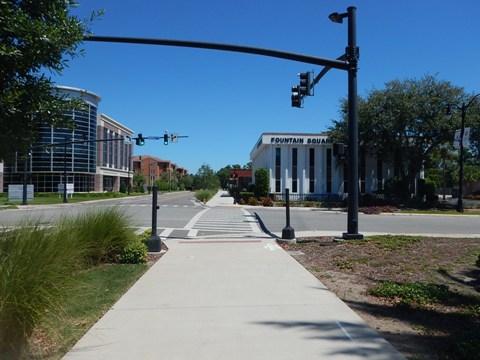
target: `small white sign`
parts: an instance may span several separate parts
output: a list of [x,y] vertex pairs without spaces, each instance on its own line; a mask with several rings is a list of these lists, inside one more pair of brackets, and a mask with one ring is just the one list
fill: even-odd
[[173,143],[177,143],[178,141],[178,134],[176,133],[172,133],[170,136],[172,144]]
[[[74,184],[72,183],[67,183],[66,186],[67,195],[69,194],[73,194],[74,192]],[[63,183],[59,183],[58,186],[58,194],[64,194],[64,185]]]
[[[8,185],[8,201],[19,201],[23,200],[23,185]],[[34,197],[34,185],[27,185],[27,200],[32,200]]]

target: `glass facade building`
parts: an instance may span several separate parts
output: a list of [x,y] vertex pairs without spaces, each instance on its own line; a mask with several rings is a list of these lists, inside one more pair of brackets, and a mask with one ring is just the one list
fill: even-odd
[[[133,131],[111,118],[98,112],[98,105],[101,100],[99,96],[91,92],[71,87],[58,86],[55,90],[70,98],[81,98],[86,105],[80,110],[71,110],[64,114],[73,119],[74,129],[56,128],[45,126],[40,129],[40,141],[33,145],[27,165],[27,184],[34,184],[34,192],[56,192],[63,189],[63,183],[66,179],[67,184],[73,184],[73,192],[110,191],[119,191],[122,184],[127,185],[131,179],[131,161],[133,146],[131,142]],[[23,159],[19,159],[11,163],[4,164],[2,191],[7,192],[9,184],[22,184],[24,175],[25,163]]]

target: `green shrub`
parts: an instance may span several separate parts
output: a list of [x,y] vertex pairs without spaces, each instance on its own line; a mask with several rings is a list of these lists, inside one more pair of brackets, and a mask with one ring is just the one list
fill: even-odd
[[120,255],[125,247],[132,242],[135,237],[133,230],[130,228],[129,220],[124,213],[115,208],[106,208],[82,214],[74,218],[67,218],[63,220],[64,224],[74,236],[78,245],[85,249],[85,259],[88,263],[95,264],[112,261],[118,261]]
[[239,198],[245,200],[243,201],[247,204],[250,198],[255,196],[253,192],[239,192]]
[[216,193],[216,191],[210,190],[198,190],[197,192],[196,190],[195,197],[196,199],[202,202],[206,202],[210,200]]
[[20,358],[27,341],[34,329],[47,313],[62,314],[61,294],[69,287],[75,283],[73,273],[77,270],[82,259],[82,249],[77,247],[74,237],[62,228],[41,228],[38,221],[31,221],[27,220],[14,230],[0,232],[0,353],[2,358]]
[[424,305],[438,302],[447,299],[450,295],[449,289],[447,285],[428,284],[416,282],[401,283],[397,283],[390,281],[386,281],[381,284],[369,290],[369,294],[380,297],[383,297],[393,299],[404,305]]
[[270,198],[266,197],[262,197],[260,200],[262,204],[262,206],[267,207],[271,207],[273,206],[273,202]]
[[478,258],[476,261],[476,264],[479,268],[480,266],[480,255],[479,253]]
[[138,235],[139,240],[144,244],[146,245],[148,240],[152,235],[152,230],[150,229],[146,229],[142,234]]
[[258,204],[258,200],[254,197],[249,197],[248,200],[248,205],[253,206],[257,206]]
[[146,263],[148,254],[148,250],[146,245],[140,241],[134,241],[126,246],[120,256],[120,263],[125,264],[137,264]]
[[399,250],[407,246],[414,244],[423,240],[423,238],[419,236],[397,235],[377,235],[373,236],[370,236],[365,239],[374,243],[378,246],[385,249],[392,250]]
[[269,173],[267,169],[263,168],[259,168],[255,170],[255,196],[260,197],[265,197],[269,192]]

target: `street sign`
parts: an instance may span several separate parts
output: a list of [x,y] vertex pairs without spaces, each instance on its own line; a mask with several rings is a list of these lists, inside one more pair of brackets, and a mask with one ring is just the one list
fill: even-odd
[[[169,136],[170,141],[173,143],[177,143],[179,138],[185,138],[189,136],[179,136],[178,133],[171,133]],[[143,137],[144,139],[153,140],[159,140],[164,139],[164,135],[162,136],[147,136]]]
[[124,141],[125,144],[130,144],[132,143],[132,139],[131,136],[127,136],[129,135],[125,136]]

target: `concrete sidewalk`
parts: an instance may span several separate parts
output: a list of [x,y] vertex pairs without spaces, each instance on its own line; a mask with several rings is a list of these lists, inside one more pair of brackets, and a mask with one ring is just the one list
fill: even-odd
[[228,191],[224,190],[220,190],[205,204],[210,207],[221,206],[239,206],[234,203],[234,198],[229,195]]
[[339,299],[271,239],[209,240],[167,240],[169,251],[107,312],[63,359],[110,359],[229,360],[356,359],[404,359],[401,355]]

